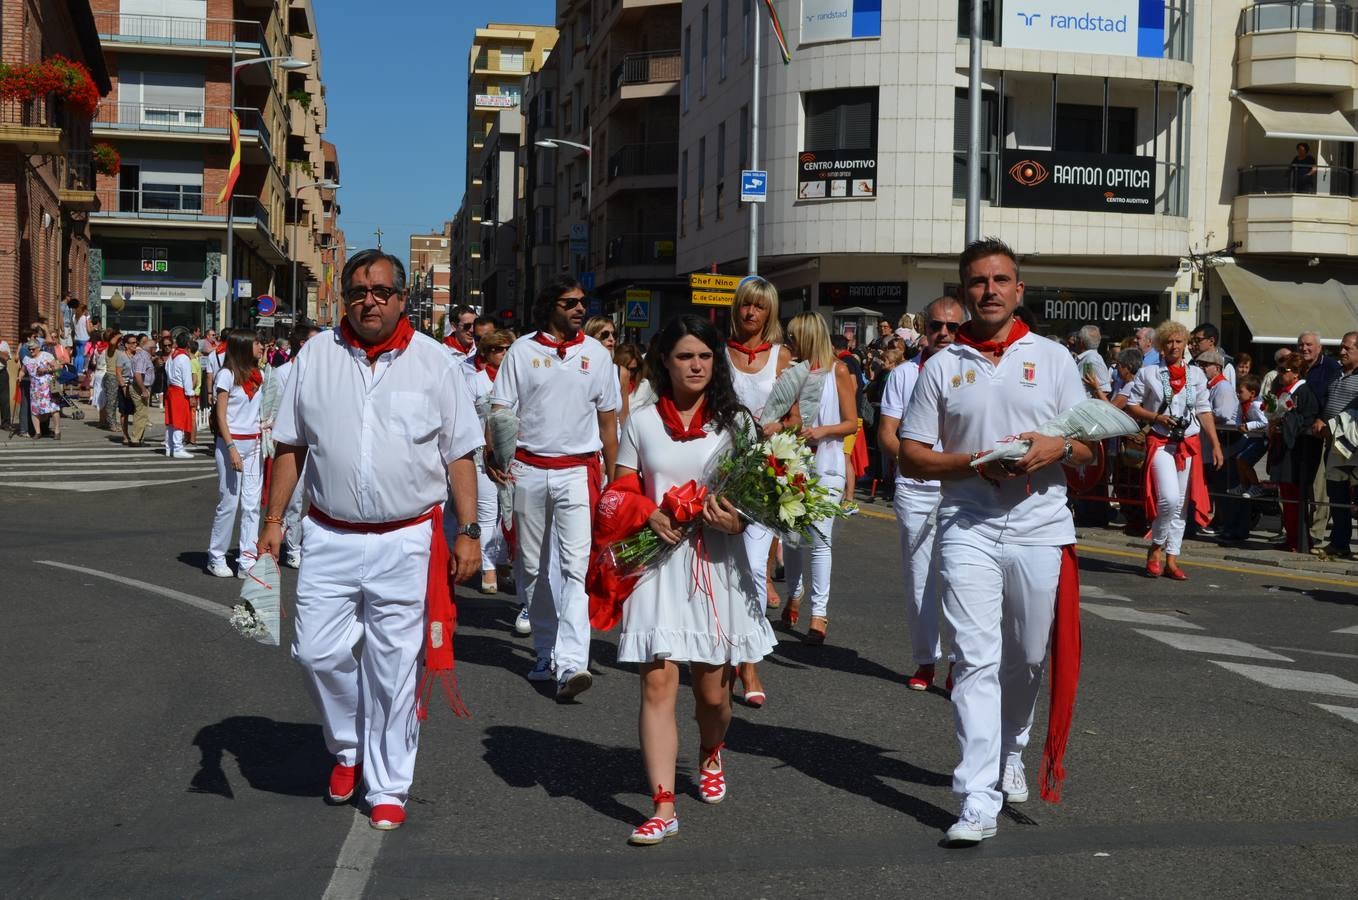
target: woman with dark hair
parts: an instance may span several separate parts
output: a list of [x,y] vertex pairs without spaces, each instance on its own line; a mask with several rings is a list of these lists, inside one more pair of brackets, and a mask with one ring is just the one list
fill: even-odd
[[1274,415],[1268,427],[1271,442],[1269,461],[1279,487],[1286,552],[1297,552],[1301,501],[1307,486],[1312,483],[1323,453],[1323,444],[1312,435],[1312,427],[1321,413],[1321,406],[1310,386],[1301,376],[1304,361],[1300,353],[1292,352],[1280,364],[1274,387]]
[[[727,501],[692,490],[689,481],[701,484],[714,459],[730,448],[732,433],[738,429],[753,436],[756,426],[733,389],[724,342],[710,322],[687,313],[671,321],[660,333],[649,367],[659,401],[636,411],[625,427],[617,463],[617,478],[639,475],[643,491],[658,507],[647,523],[663,541],[677,546],[662,564],[641,576],[623,609],[618,660],[639,664],[641,678],[640,743],[655,806],[654,815],[631,833],[630,844],[656,844],[678,831],[674,790],[678,739],[675,714],[680,662],[689,663],[700,737],[700,798],[706,803],[719,803],[727,794],[721,751],[731,716],[730,694],[734,666],[760,661],[777,643],[764,613],[762,589],[751,576],[740,537],[745,522]],[[683,522],[697,523],[689,532],[680,527]]]
[[252,563],[257,539],[262,483],[262,469],[260,443],[262,395],[259,390],[263,380],[259,364],[264,352],[262,344],[252,332],[237,329],[228,338],[224,365],[217,373],[213,387],[217,469],[219,481],[219,497],[210,538],[207,573],[219,577],[231,577],[233,573],[226,563],[225,556],[238,510],[241,514],[236,576],[243,578]]

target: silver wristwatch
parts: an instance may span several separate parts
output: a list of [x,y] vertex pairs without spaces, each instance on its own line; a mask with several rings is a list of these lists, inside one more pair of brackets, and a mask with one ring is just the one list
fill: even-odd
[[1073,460],[1075,449],[1075,444],[1069,439],[1065,439],[1065,449],[1061,461],[1065,465],[1069,465]]

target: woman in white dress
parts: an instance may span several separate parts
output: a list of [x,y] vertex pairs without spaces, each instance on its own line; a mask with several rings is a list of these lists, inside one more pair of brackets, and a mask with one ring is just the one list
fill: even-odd
[[777,643],[764,613],[762,590],[750,575],[740,534],[745,524],[731,504],[708,494],[687,533],[664,504],[666,493],[695,481],[701,486],[716,457],[730,448],[733,430],[755,428],[732,390],[722,338],[707,320],[684,314],[670,322],[658,337],[648,370],[658,397],[657,403],[640,409],[627,421],[617,458],[617,478],[637,473],[649,498],[660,506],[647,523],[666,542],[677,546],[661,565],[643,574],[623,608],[618,661],[639,663],[642,683],[639,736],[649,784],[654,790],[654,815],[631,833],[630,844],[656,844],[678,831],[674,792],[678,737],[675,715],[680,661],[689,663],[700,741],[700,800],[718,804],[728,792],[720,753],[730,720],[732,666],[760,661]]
[[[752,274],[739,283],[733,305],[726,351],[730,364],[731,378],[738,399],[758,421],[777,378],[792,362],[791,354],[782,343],[783,336],[779,316],[779,300],[776,288],[764,278]],[[743,535],[749,567],[756,583],[763,586],[767,607],[776,608],[780,603],[769,572],[770,557],[775,535],[770,529],[750,524]],[[751,663],[739,667],[738,677],[744,687],[744,702],[751,707],[761,708],[766,700],[766,694],[755,665]],[[783,425],[779,422],[770,424],[763,429],[766,436],[776,433]]]
[[[820,379],[819,398],[814,408],[801,407],[801,435],[815,450],[815,467],[821,485],[830,491],[832,501],[838,502],[846,485],[846,463],[843,449],[844,439],[858,431],[855,376],[836,357],[824,319],[819,314],[807,312],[794,317],[787,326],[787,343],[795,359],[808,361],[811,367],[808,388],[801,393],[804,403],[816,388],[810,386],[811,379]],[[810,541],[795,549],[785,549],[786,574],[789,597],[781,622],[789,628],[797,622],[805,574],[809,568],[809,592],[811,600],[811,616],[805,643],[818,646],[824,643],[828,625],[827,614],[832,562],[831,543],[834,521],[831,517],[816,522]]]

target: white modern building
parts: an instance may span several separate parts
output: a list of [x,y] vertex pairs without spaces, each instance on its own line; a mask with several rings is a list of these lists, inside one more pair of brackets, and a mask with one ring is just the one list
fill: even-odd
[[[1230,347],[1284,339],[1311,323],[1333,338],[1340,324],[1358,322],[1358,294],[1341,286],[1358,284],[1358,182],[1353,177],[1354,110],[1358,103],[1358,12],[1345,4],[1219,0],[1105,0],[1096,6],[1072,0],[986,1],[981,234],[1000,236],[1020,252],[1027,304],[1052,335],[1092,322],[1114,338],[1167,317],[1221,322]],[[870,326],[866,313],[835,316],[835,311],[871,309],[894,319],[957,287],[956,256],[963,244],[965,219],[969,1],[943,0],[891,4],[870,0],[791,0],[777,4],[792,59],[785,65],[764,19],[760,168],[768,171],[768,198],[760,213],[758,270],[780,287],[785,315],[818,308],[842,330]],[[747,272],[750,206],[739,201],[740,171],[749,166],[753,14],[766,15],[753,0],[683,0],[677,271]],[[1315,173],[1292,165],[1298,139],[1307,140],[1318,161]]]

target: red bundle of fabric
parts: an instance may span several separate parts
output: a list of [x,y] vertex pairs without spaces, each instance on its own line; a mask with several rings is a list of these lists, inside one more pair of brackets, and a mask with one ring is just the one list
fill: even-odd
[[630,474],[609,484],[597,503],[591,551],[591,563],[586,579],[591,624],[594,628],[605,631],[612,629],[620,622],[623,604],[640,578],[640,574],[622,575],[617,571],[607,551],[612,543],[632,536],[641,530],[657,507],[643,491],[639,475]]

